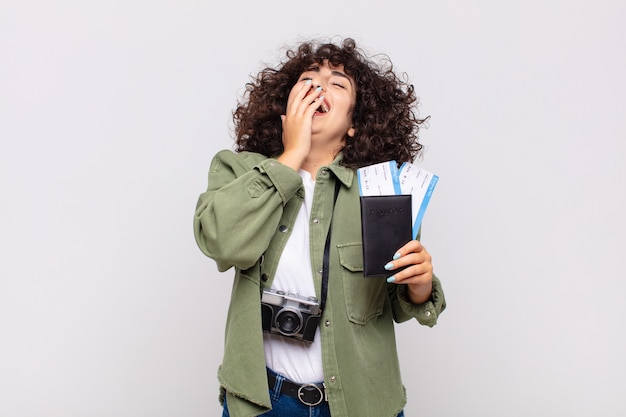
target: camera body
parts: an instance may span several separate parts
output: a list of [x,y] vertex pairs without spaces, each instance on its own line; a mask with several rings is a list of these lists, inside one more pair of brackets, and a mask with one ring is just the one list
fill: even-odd
[[305,297],[294,293],[278,290],[264,289],[262,295],[261,301],[262,317],[262,327],[265,332],[271,333],[293,338],[310,343],[314,340],[316,330],[321,318],[321,311],[319,302],[316,297]]

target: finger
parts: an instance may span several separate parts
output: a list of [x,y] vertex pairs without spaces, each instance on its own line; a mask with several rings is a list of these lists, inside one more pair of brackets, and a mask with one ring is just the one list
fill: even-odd
[[425,250],[423,246],[420,241],[415,240],[411,240],[395,252],[394,256],[393,256],[392,260],[396,260],[411,253],[417,253]]
[[421,264],[419,265],[414,265],[410,266],[391,276],[387,278],[387,282],[391,283],[402,284],[422,284],[427,282],[432,281],[432,266],[429,264]]
[[396,251],[392,259],[395,260],[399,259],[411,253],[420,253],[423,249],[422,243],[416,240],[412,240],[406,243],[406,244]]
[[297,82],[293,87],[290,93],[290,97],[292,95],[295,97],[299,96],[300,99],[304,98],[308,93],[311,89],[312,80],[308,79],[309,80],[305,80]]
[[324,96],[319,94],[321,94],[321,92],[317,92],[318,96],[309,104],[307,109],[306,111],[307,115],[311,116],[312,117],[313,115],[320,107],[324,102]]
[[425,250],[420,252],[411,252],[406,255],[388,262],[383,268],[388,271],[393,271],[397,270],[401,268],[423,264],[432,262],[430,256]]
[[288,96],[287,107],[287,112],[289,115],[291,109],[293,109],[294,105],[300,102],[306,95],[311,88],[311,80],[307,80],[305,81],[300,81],[295,84],[291,89]]
[[321,87],[315,88],[311,85],[312,83],[310,79],[305,81],[301,81],[295,84],[290,92],[289,96],[289,100],[297,103],[301,101],[312,94],[321,90]]
[[320,99],[322,92],[322,87],[318,86],[319,87],[309,89],[302,101],[304,105],[310,106]]
[[304,95],[298,94],[289,101],[287,107],[287,114],[291,116],[298,116],[307,115],[312,117],[313,113],[317,110],[324,97],[320,95],[322,90],[321,88],[311,89]]

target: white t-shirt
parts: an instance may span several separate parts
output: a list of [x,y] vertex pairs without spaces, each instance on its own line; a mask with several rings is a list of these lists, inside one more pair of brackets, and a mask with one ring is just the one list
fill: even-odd
[[[302,178],[304,187],[304,201],[293,225],[293,229],[277,266],[276,275],[272,284],[272,289],[295,293],[305,297],[315,296],[315,292],[310,255],[309,242],[309,222],[313,198],[315,183],[307,171],[300,170],[299,173]],[[313,342],[309,344],[295,339],[272,334],[264,333],[264,341],[266,365],[273,370],[296,382],[303,383],[323,382],[323,372],[320,333],[318,328]]]

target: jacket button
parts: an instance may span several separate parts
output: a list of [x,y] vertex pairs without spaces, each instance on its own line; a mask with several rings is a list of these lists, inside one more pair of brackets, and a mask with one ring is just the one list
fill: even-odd
[[261,280],[265,282],[267,282],[269,277],[268,276],[266,273],[263,273],[261,276]]
[[287,232],[288,228],[286,225],[280,225],[279,227],[279,231],[283,233]]

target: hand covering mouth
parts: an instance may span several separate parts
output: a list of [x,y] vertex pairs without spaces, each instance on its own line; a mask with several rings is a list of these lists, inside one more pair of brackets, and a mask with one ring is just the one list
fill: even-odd
[[[330,109],[330,107],[328,103],[324,98],[322,101],[322,102],[316,110],[317,113],[327,113]],[[306,93],[305,97],[313,93],[314,92],[314,88],[312,86],[311,89]]]

